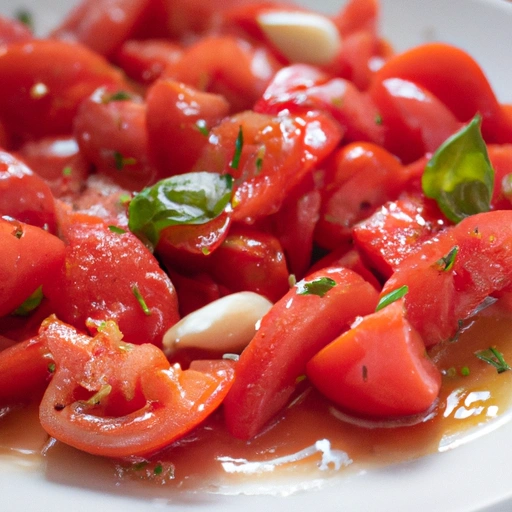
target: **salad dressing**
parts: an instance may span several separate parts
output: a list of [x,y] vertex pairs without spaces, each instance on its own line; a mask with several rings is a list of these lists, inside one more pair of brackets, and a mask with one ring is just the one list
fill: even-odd
[[37,406],[0,411],[0,456],[13,458],[30,468],[43,471],[48,478],[63,480],[68,485],[88,485],[105,489],[125,489],[133,486],[134,480],[142,480],[141,489],[158,487],[166,490],[231,493],[236,489],[251,493],[286,492],[325,484],[349,471],[367,470],[376,465],[397,463],[453,448],[490,428],[497,422],[507,420],[512,394],[512,371],[499,374],[493,366],[477,358],[474,353],[493,346],[503,354],[505,361],[512,361],[512,345],[508,341],[512,327],[512,320],[499,302],[480,313],[471,326],[461,334],[458,340],[441,344],[433,348],[429,353],[443,373],[443,384],[440,396],[434,407],[421,416],[385,422],[355,418],[337,409],[305,382],[294,400],[266,430],[248,442],[235,439],[224,429],[221,410],[190,434],[149,460],[117,461],[91,456],[48,438],[37,422]]

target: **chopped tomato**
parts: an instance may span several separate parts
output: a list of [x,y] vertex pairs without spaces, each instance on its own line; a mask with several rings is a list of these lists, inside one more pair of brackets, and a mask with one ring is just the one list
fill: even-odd
[[263,318],[256,334],[242,354],[237,365],[235,382],[224,402],[226,424],[231,434],[239,438],[248,439],[256,435],[286,404],[294,392],[298,380],[305,372],[307,363],[311,357],[340,334],[357,316],[368,314],[376,308],[378,294],[375,289],[354,272],[340,267],[330,267],[309,275],[290,290],[283,298],[279,300]]
[[407,416],[421,413],[429,409],[437,398],[441,384],[441,373],[426,354],[423,342],[419,335],[405,318],[402,301],[398,301],[377,312],[366,316],[350,329],[324,348],[307,363],[307,375],[313,385],[336,404],[351,413],[377,418],[383,418]]
[[40,420],[43,427],[50,435],[65,443],[92,454],[113,457],[123,457],[149,455],[185,435],[200,423],[220,405],[230,386],[234,375],[232,362],[220,360],[199,365],[200,370],[182,370],[178,365],[170,366],[163,352],[151,344],[131,345],[122,341],[122,335],[114,322],[107,322],[93,339],[79,333],[70,326],[51,317],[42,325],[40,337],[47,345],[55,362],[55,372],[40,404]]

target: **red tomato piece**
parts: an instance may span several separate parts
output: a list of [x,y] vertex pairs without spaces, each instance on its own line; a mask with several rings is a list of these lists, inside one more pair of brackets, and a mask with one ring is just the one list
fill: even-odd
[[40,404],[40,423],[50,435],[65,443],[92,454],[111,457],[123,457],[149,455],[170,444],[192,430],[220,405],[230,386],[234,375],[232,362],[221,360],[199,365],[200,370],[182,370],[178,365],[170,366],[162,351],[150,344],[134,346],[123,342],[121,335],[114,322],[107,322],[103,329],[93,338],[80,334],[71,327],[51,317],[42,325],[40,337],[46,342],[55,361],[56,370]]
[[208,137],[210,130],[220,122],[229,112],[229,104],[223,96],[199,91],[183,84],[170,80],[158,80],[147,92],[147,122],[149,158],[158,171],[158,176],[162,178],[191,171],[200,153],[208,143]]
[[351,413],[376,418],[402,417],[422,413],[431,407],[438,395],[441,384],[441,374],[426,354],[423,342],[419,335],[405,318],[402,301],[398,301],[377,312],[366,316],[354,326],[324,348],[307,363],[307,376],[318,390],[336,404]]
[[423,242],[433,236],[449,224],[433,201],[417,196],[406,196],[385,204],[371,216],[357,224],[353,230],[353,237],[355,245],[374,269],[385,279],[389,278],[393,272],[398,269],[401,262],[410,254],[419,248]]
[[463,50],[444,43],[428,43],[399,54],[389,59],[375,75],[374,82],[375,87],[388,78],[398,78],[412,82],[429,91],[448,107],[462,123],[468,122],[477,113],[482,114],[482,132],[486,141],[501,143],[512,141],[512,121],[498,102],[494,93],[486,77],[478,63]]
[[0,98],[0,117],[12,134],[25,139],[37,138],[48,135],[67,135],[71,132],[72,120],[81,101],[91,95],[98,87],[111,85],[117,89],[130,90],[122,74],[99,55],[78,44],[71,44],[59,41],[41,39],[25,43],[9,44],[0,55],[0,83],[2,83],[2,94]]
[[412,82],[398,78],[389,78],[374,84],[371,92],[371,96],[380,113],[385,131],[384,147],[397,156],[405,163],[409,163],[421,157],[427,153],[433,153],[449,137],[461,128],[461,123],[444,103],[426,89]]
[[109,56],[129,37],[134,33],[143,16],[150,6],[151,0],[84,0],[77,5],[51,34],[52,38],[80,43],[88,47],[98,54]]
[[68,244],[66,248],[66,265],[61,275],[55,277],[55,284],[48,296],[58,317],[84,331],[90,320],[96,323],[109,320],[116,321],[127,342],[134,343],[153,343],[160,346],[163,334],[179,319],[177,301],[174,287],[153,256],[139,240],[131,232],[119,233],[113,232],[104,224],[97,221],[89,224],[73,222],[65,228],[65,234]]
[[3,16],[0,16],[0,43],[1,45],[19,42],[27,42],[33,40],[33,34],[28,26],[20,21]]
[[[74,119],[74,134],[79,145],[81,154],[96,167],[97,171],[110,177],[113,181],[130,190],[140,190],[154,181],[155,173],[148,161],[146,118],[146,104],[138,97],[116,89],[100,88],[91,96],[82,102]],[[116,98],[121,95],[120,99]]]
[[232,36],[209,36],[201,39],[191,46],[184,50],[182,58],[168,65],[161,77],[184,83],[199,90],[222,95],[226,98],[231,106],[232,113],[252,108],[255,102],[263,93],[275,72],[281,67],[271,53],[263,46],[255,46],[248,42]]
[[342,132],[339,125],[330,116],[317,112],[311,112],[303,116],[271,116],[248,111],[226,119],[211,131],[209,142],[195,166],[197,170],[207,169],[213,172],[232,174],[235,179],[235,188],[233,196],[233,219],[249,223],[278,211],[290,192],[314,167],[331,153],[341,139]]
[[254,106],[254,111],[275,115],[285,110],[295,113],[303,113],[313,110],[320,110],[328,113],[339,122],[345,132],[344,136],[347,141],[372,141],[380,144],[384,139],[384,132],[378,121],[380,117],[377,108],[368,94],[360,91],[349,81],[341,78],[332,78],[326,73],[308,65],[302,64],[295,64],[284,68],[277,72],[261,98]]
[[407,319],[420,334],[427,347],[455,337],[468,318],[472,315],[487,297],[498,292],[511,290],[512,282],[512,255],[508,248],[512,242],[512,211],[501,210],[473,215],[466,218],[456,225],[447,228],[421,245],[419,249],[403,261],[384,286],[382,296],[403,286],[408,286],[408,292],[404,298]]
[[493,196],[491,202],[491,207],[496,210],[501,209],[512,209],[512,144],[495,145],[491,144],[488,147],[488,154],[495,173]]
[[50,293],[56,277],[64,265],[65,251],[64,243],[55,236],[40,228],[16,221],[2,219],[0,221],[0,235],[2,250],[2,257],[0,261],[0,317],[11,313],[27,299],[42,285],[43,295]]
[[[286,404],[295,390],[298,378],[304,374],[307,362],[322,348],[334,339],[359,315],[365,315],[375,310],[378,295],[375,289],[354,272],[343,268],[331,267],[307,276],[305,280],[298,283],[263,317],[260,328],[242,354],[237,365],[235,382],[224,402],[225,421],[231,434],[239,438],[248,439],[256,435]],[[332,286],[323,296],[313,293],[301,293],[309,283],[313,283],[326,280]]]
[[375,210],[386,202],[397,198],[412,178],[409,168],[402,166],[396,157],[381,147],[371,143],[354,143],[343,147],[336,155],[334,175],[327,179],[327,183],[323,191],[323,199],[320,217],[316,230],[315,239],[320,246],[329,249],[334,249],[339,245],[351,239],[354,225],[370,216]]
[[226,288],[232,293],[242,291],[252,291],[263,295],[273,302],[281,298],[289,290],[289,273],[282,247],[277,238],[270,234],[257,231],[253,229],[241,226],[242,227],[233,227],[221,246],[211,254],[209,264],[209,272],[215,281]]
[[344,37],[362,31],[369,31],[376,34],[380,12],[379,2],[376,0],[349,0],[341,9],[337,15],[333,16],[333,20]]
[[22,222],[43,228],[53,233],[56,231],[56,218],[54,198],[48,185],[19,159],[7,152],[0,150],[0,215],[12,217]]
[[46,345],[42,340],[36,337],[13,345],[0,351],[0,407],[16,404],[22,402],[27,402],[36,395],[44,390],[52,373],[52,358]]
[[128,76],[133,79],[144,84],[150,84],[159,78],[166,66],[175,62],[180,59],[183,51],[181,47],[175,43],[165,39],[152,39],[148,40],[127,40],[114,55],[113,60],[117,65],[121,67]]

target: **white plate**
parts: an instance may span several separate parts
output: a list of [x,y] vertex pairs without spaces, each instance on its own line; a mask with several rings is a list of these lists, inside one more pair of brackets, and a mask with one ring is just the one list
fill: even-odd
[[[276,511],[309,512],[313,510],[331,511],[398,512],[433,512],[437,511],[468,512],[484,511],[503,512],[512,510],[512,481],[509,466],[512,459],[512,421],[454,450],[423,458],[417,461],[345,476],[336,481],[336,485],[283,497],[263,496],[229,496],[207,495],[185,496],[167,495],[164,488],[152,491],[137,486],[107,489],[92,475],[69,478],[75,469],[80,476],[80,460],[61,471],[37,471],[27,470],[7,460],[0,460],[0,508],[3,512],[18,511],[89,512],[95,509],[117,512],[139,512],[143,510],[176,510],[233,512],[243,508],[245,512]],[[501,0],[382,0],[384,33],[399,50],[429,40],[443,40],[457,45],[469,51],[483,67],[501,100],[512,103],[512,57],[512,3]],[[0,0],[0,14],[11,14],[20,8],[28,8],[34,15],[39,33],[44,33],[61,14],[67,11],[76,0]],[[332,12],[338,9],[338,0],[299,0],[301,4]]]

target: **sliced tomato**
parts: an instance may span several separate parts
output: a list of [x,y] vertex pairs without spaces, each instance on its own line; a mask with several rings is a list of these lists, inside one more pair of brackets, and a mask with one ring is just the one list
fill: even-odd
[[405,318],[402,300],[398,301],[377,312],[366,316],[350,329],[324,348],[307,363],[307,376],[319,391],[339,406],[351,413],[377,418],[401,417],[422,413],[431,407],[438,395],[441,384],[441,373],[427,356],[422,339]]
[[263,217],[277,212],[287,197],[289,192],[317,165],[331,153],[341,139],[342,131],[339,125],[330,116],[317,112],[311,112],[303,116],[293,115],[271,116],[248,111],[228,118],[210,131],[209,142],[196,164],[195,169],[231,174],[235,179],[235,187],[233,199],[233,219],[251,223]]
[[396,55],[389,59],[376,74],[374,78],[375,87],[388,78],[398,78],[412,82],[428,90],[449,108],[461,122],[467,122],[473,118],[475,114],[480,113],[482,117],[482,132],[487,142],[503,143],[512,141],[512,123],[506,112],[499,103],[484,73],[478,63],[463,50],[448,44],[435,42],[424,44]]
[[72,121],[80,102],[101,86],[111,85],[119,89],[130,90],[121,72],[115,68],[100,56],[83,46],[59,41],[39,39],[26,43],[17,43],[6,46],[0,54],[0,81],[2,85],[2,94],[0,98],[0,117],[12,134],[23,139],[37,138],[48,135],[68,135],[71,131]]
[[512,211],[502,210],[474,215],[466,218],[456,225],[445,229],[436,236],[423,243],[417,251],[404,260],[386,283],[381,294],[383,296],[404,286],[408,286],[408,292],[404,298],[407,319],[420,334],[427,347],[455,337],[464,325],[464,321],[472,315],[488,296],[504,291],[508,291],[512,286],[512,254],[509,249],[512,242]]
[[206,93],[172,80],[158,80],[147,92],[147,125],[149,158],[158,171],[159,178],[185,173],[190,171],[198,158],[199,154],[208,143],[208,137],[211,129],[219,123],[229,113],[229,104],[223,96],[215,94]]
[[40,336],[48,346],[55,361],[55,372],[40,404],[40,420],[43,427],[51,436],[65,443],[92,454],[111,457],[124,457],[149,455],[170,444],[192,430],[220,405],[230,386],[234,375],[233,362],[220,360],[198,365],[200,370],[182,370],[178,365],[170,366],[162,351],[150,344],[132,345],[123,342],[121,334],[114,322],[107,322],[93,339],[80,333],[51,316],[42,326]]
[[64,243],[57,237],[38,227],[0,218],[0,237],[2,249],[2,257],[0,261],[0,317],[13,312],[41,286],[45,295],[51,292],[56,277],[61,271],[64,264],[65,252]]
[[102,221],[89,222],[72,222],[67,226],[63,226],[67,243],[65,268],[60,275],[55,276],[55,283],[48,296],[58,317],[82,330],[92,321],[97,324],[109,320],[116,320],[127,342],[161,344],[162,336],[179,318],[176,294],[173,285],[154,257],[136,237],[129,232],[113,232]]
[[259,433],[263,428],[287,403],[296,388],[298,378],[305,373],[306,364],[312,356],[338,336],[358,315],[365,315],[375,310],[378,292],[356,273],[340,267],[331,267],[309,275],[290,290],[283,298],[279,300],[263,318],[258,331],[241,355],[237,366],[235,382],[224,402],[225,421],[231,434],[239,438],[248,439]]
[[56,216],[54,199],[48,185],[19,159],[7,152],[0,150],[0,215],[11,217],[25,223],[31,224],[55,233],[56,229]]
[[52,359],[47,346],[40,338],[35,337],[15,344],[0,351],[0,407],[28,401],[44,390],[53,371]]
[[27,42],[33,39],[33,35],[30,29],[27,25],[20,21],[3,16],[0,16],[0,44],[4,45],[5,44],[17,42]]

